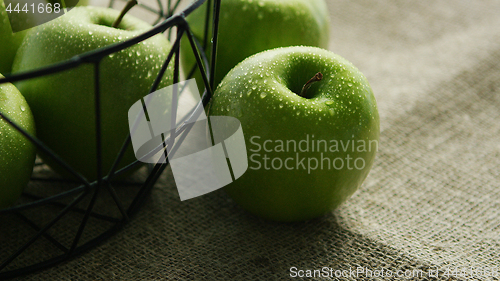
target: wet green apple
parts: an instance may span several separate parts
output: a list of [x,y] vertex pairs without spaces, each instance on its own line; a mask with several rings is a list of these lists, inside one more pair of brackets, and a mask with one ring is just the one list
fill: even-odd
[[[0,117],[0,209],[8,207],[14,203],[20,196],[29,181],[33,169],[35,158],[35,148],[33,144],[19,132],[12,127],[6,120]],[[35,126],[34,119],[29,106],[24,98],[15,86],[10,83],[4,83],[0,85],[0,112],[6,116],[30,134],[35,136]],[[0,73],[0,78],[4,77]]]
[[[90,180],[96,179],[97,175],[94,84],[94,65],[84,64],[77,68],[55,74],[17,82],[16,85],[31,106],[37,125],[37,137],[75,169]],[[125,140],[129,134],[128,119],[128,110],[138,100],[148,93],[171,48],[170,44],[162,33],[143,42],[104,58],[99,65],[100,74],[102,158],[102,171],[105,175],[112,166]],[[77,55],[134,37],[152,28],[152,26],[130,15],[126,15],[117,28],[111,27],[121,12],[112,9],[86,6],[74,8],[64,15],[52,21],[30,29],[17,53],[13,66],[13,72],[17,73],[36,69],[69,59]],[[55,170],[65,176],[69,174],[52,160],[52,158],[42,154],[41,158]],[[136,160],[130,146],[118,168],[128,165]],[[173,81],[173,67],[169,67],[159,87],[169,86]]]
[[[253,54],[269,49],[280,47],[303,45],[327,48],[329,43],[329,14],[325,0],[221,0],[218,40],[218,55],[216,64],[215,85],[217,86],[229,70],[242,60]],[[207,3],[186,18],[193,33],[199,41],[203,42]],[[184,36],[182,44],[181,55],[184,72],[188,74],[196,63],[188,40]],[[204,89],[200,73],[196,70],[195,77],[200,89]],[[208,43],[206,50],[208,55],[212,47]]]
[[240,119],[246,143],[249,167],[245,174],[223,189],[243,208],[260,217],[278,221],[300,221],[315,218],[331,211],[347,200],[361,185],[372,167],[378,147],[379,133],[379,117],[375,97],[367,80],[359,70],[348,61],[340,56],[324,49],[312,47],[287,47],[265,51],[247,58],[230,71],[217,88],[208,108],[208,116],[231,116]]

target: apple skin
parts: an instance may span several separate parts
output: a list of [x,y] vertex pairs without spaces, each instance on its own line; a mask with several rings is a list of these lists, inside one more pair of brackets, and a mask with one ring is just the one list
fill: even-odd
[[[249,56],[265,50],[282,47],[301,45],[314,46],[328,49],[330,20],[326,2],[322,0],[222,0],[220,10],[218,45],[215,80],[216,87],[223,78],[235,65]],[[206,8],[206,3],[186,18],[195,37],[203,44]],[[187,76],[196,62],[193,54],[188,39],[184,36],[181,45],[181,59],[184,72]],[[200,72],[197,70],[194,75],[201,93],[204,88]],[[205,51],[209,60],[211,48],[209,44]]]
[[[51,75],[19,82],[15,84],[26,98],[31,107],[37,123],[37,134],[40,139],[75,169],[90,180],[97,179],[95,133],[94,86],[94,65],[84,64],[75,69]],[[156,35],[148,40],[107,57],[100,63],[101,103],[102,167],[103,175],[109,171],[125,140],[129,134],[128,119],[128,109],[138,100],[147,94],[171,48],[170,42],[162,35]],[[150,25],[129,15],[125,16],[117,29],[110,27],[120,12],[112,9],[88,6],[74,8],[66,14],[52,21],[34,28],[29,31],[17,53],[13,67],[15,73],[32,70],[71,58],[77,55],[136,36],[150,29]],[[59,166],[48,156],[41,154],[42,160],[63,176],[68,176],[67,172]],[[130,145],[118,168],[129,164],[136,160]],[[169,67],[161,83],[160,88],[173,84],[173,67]]]
[[11,72],[12,65],[16,52],[22,41],[25,35],[25,31],[14,33],[12,31],[9,20],[5,5],[3,0],[0,0],[0,59],[0,73],[6,74]]
[[[249,57],[230,71],[216,90],[208,108],[208,116],[232,116],[240,120],[245,138],[249,160],[249,167],[245,174],[224,188],[228,195],[243,208],[258,216],[275,221],[301,221],[315,218],[331,211],[349,198],[360,186],[368,174],[375,158],[379,136],[379,117],[375,98],[368,82],[361,72],[345,59],[331,52],[320,48],[298,46],[269,50]],[[338,158],[344,159],[344,168],[337,162],[337,170],[324,163],[324,168],[311,169],[314,163],[307,165],[309,158],[323,159],[321,157],[332,160]],[[290,144],[288,151],[282,152],[278,142],[294,141],[298,145],[309,138],[310,152],[304,152]],[[310,98],[304,98],[298,95],[306,82],[318,72],[323,73],[323,80],[313,83],[307,92]],[[332,148],[331,139],[347,146],[349,140],[355,140],[354,151]],[[284,162],[288,158],[294,159],[280,169],[274,169],[271,162],[278,157]],[[317,146],[312,140],[326,140],[327,148]],[[364,167],[360,159],[356,169],[353,163],[358,158],[364,159]],[[348,169],[347,157],[351,157],[351,169]],[[361,148],[359,141],[365,142],[365,151]],[[372,141],[372,149],[368,147],[368,141]],[[305,157],[303,164],[296,164]],[[274,167],[280,167],[277,159]],[[313,144],[317,149],[312,153]]]
[[[17,200],[28,183],[34,167],[36,149],[32,143],[3,119],[0,117],[0,209],[8,207]],[[15,86],[10,83],[0,84],[0,111],[19,126],[32,135],[35,136],[35,124],[33,116],[29,106],[24,98]],[[0,73],[0,78],[4,77]]]

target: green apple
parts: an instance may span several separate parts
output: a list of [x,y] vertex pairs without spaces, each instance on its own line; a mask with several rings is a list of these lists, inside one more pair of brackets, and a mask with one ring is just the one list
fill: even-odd
[[[35,158],[35,148],[32,143],[3,119],[0,116],[0,209],[8,207],[18,199],[29,181],[33,169]],[[29,106],[24,98],[15,86],[10,83],[0,84],[0,112],[29,133],[35,136],[35,126],[34,119]],[[0,78],[4,77],[0,73]]]
[[[89,179],[97,179],[94,92],[94,65],[85,63],[78,68],[55,74],[27,80],[15,83],[30,105],[37,123],[37,136],[76,170]],[[141,43],[104,58],[100,64],[101,123],[102,149],[102,172],[107,173],[111,167],[129,133],[127,114],[130,107],[138,100],[147,94],[171,48],[170,44],[163,34],[159,34]],[[152,28],[150,25],[127,14],[117,28],[110,27],[121,13],[112,9],[88,6],[74,8],[66,14],[52,21],[34,28],[29,31],[17,53],[13,67],[15,73],[36,69],[69,59],[77,55],[134,37]],[[173,67],[169,67],[161,83],[159,88],[173,84]],[[135,162],[135,157],[130,146],[119,167]],[[68,175],[65,171],[42,153],[41,158],[62,175]]]
[[217,88],[208,108],[208,116],[232,116],[240,120],[246,143],[249,167],[245,174],[224,188],[226,192],[241,206],[252,213],[268,219],[280,221],[301,221],[321,216],[337,207],[351,196],[360,186],[369,173],[378,148],[379,132],[379,117],[375,98],[367,80],[360,71],[344,58],[321,48],[297,46],[268,50],[249,57],[232,69]]
[[13,33],[11,28],[8,15],[4,4],[4,0],[0,0],[0,59],[0,73],[10,73],[12,65],[16,52],[22,41],[26,32],[25,31]]
[[[225,75],[238,63],[249,56],[265,50],[274,48],[301,45],[328,48],[329,40],[329,14],[325,0],[222,0],[220,10],[217,59],[215,72],[215,85],[217,86]],[[197,40],[203,42],[207,3],[186,17],[190,27]],[[184,72],[187,76],[196,62],[187,38],[183,37],[181,53],[182,63]],[[200,91],[204,88],[200,73],[196,70],[195,75]],[[209,44],[206,48],[207,57],[211,49]]]

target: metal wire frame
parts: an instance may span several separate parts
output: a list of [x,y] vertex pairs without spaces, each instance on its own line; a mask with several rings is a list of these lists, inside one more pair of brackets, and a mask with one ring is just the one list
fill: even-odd
[[[169,31],[175,26],[177,30],[176,39],[162,67],[148,93],[156,91],[169,64],[174,62],[174,84],[179,82],[179,64],[180,41],[183,36],[187,36],[197,63],[191,72],[191,76],[196,66],[200,70],[205,87],[201,103],[188,115],[187,119],[177,123],[174,114],[173,119],[179,126],[172,130],[168,138],[150,153],[154,154],[163,150],[166,155],[173,155],[190,129],[201,109],[207,105],[212,95],[214,87],[215,60],[217,53],[217,40],[220,4],[219,0],[196,0],[182,11],[174,14],[174,10],[178,7],[180,0],[172,6],[171,0],[167,2],[168,9],[166,13],[160,0],[158,0],[159,11],[155,11],[159,17],[157,22],[164,18],[162,22],[154,26],[151,30],[131,39],[76,56],[69,60],[32,71],[14,74],[0,79],[0,84],[34,78],[52,74],[78,67],[84,64],[94,65],[94,84],[96,128],[97,166],[98,179],[91,183],[41,141],[24,130],[0,111],[0,117],[34,144],[37,149],[45,153],[75,177],[78,187],[44,198],[23,192],[23,197],[33,201],[31,202],[0,210],[0,219],[5,215],[15,215],[26,226],[35,230],[36,234],[4,260],[0,260],[0,280],[27,274],[50,267],[73,258],[95,247],[118,232],[139,210],[155,183],[169,163],[167,157],[150,168],[147,178],[138,185],[137,191],[128,207],[118,197],[112,181],[115,177],[132,169],[142,163],[138,161],[120,169],[116,168],[126,149],[131,145],[131,136],[127,136],[111,169],[107,175],[103,175],[101,162],[100,93],[100,61],[109,55],[137,44],[155,35]],[[208,60],[204,52],[209,40],[209,9],[207,9],[203,45],[193,36],[185,17],[201,6],[205,1],[209,7],[213,7],[211,63],[208,67]],[[61,253],[45,260],[19,268],[5,269],[34,243],[43,239],[59,249]],[[48,233],[48,229],[72,212],[84,214],[69,248]],[[62,209],[47,223],[41,226],[21,213],[24,211],[49,205]],[[117,207],[121,216],[117,217],[100,214],[93,210],[96,200],[104,190],[108,191]],[[79,243],[90,217],[112,223],[111,227],[83,244]],[[76,206],[85,199],[90,200],[86,208]],[[174,93],[173,108],[177,106],[177,97]],[[60,202],[60,199],[71,199],[69,203]],[[37,177],[31,180],[42,180]],[[110,7],[114,1],[110,0]]]

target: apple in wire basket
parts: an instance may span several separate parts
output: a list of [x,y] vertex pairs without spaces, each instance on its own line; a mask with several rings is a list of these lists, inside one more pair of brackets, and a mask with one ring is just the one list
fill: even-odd
[[[37,78],[20,81],[15,83],[30,105],[37,125],[37,137],[78,172],[91,181],[97,178],[96,134],[94,85],[94,64],[83,64],[78,67],[70,70]],[[130,15],[125,15],[116,27],[112,26],[121,13],[113,9],[87,6],[74,8],[69,12],[49,22],[30,29],[17,52],[13,66],[13,73],[25,72],[67,60],[77,55],[129,39],[150,30],[152,26]],[[104,58],[99,64],[100,78],[100,86],[102,157],[102,174],[109,172],[129,132],[127,114],[130,107],[148,93],[172,46],[163,34],[158,34],[140,43]],[[41,158],[52,168],[63,176],[69,177],[69,173],[47,155],[41,153]],[[159,88],[173,84],[173,62],[165,73]],[[130,145],[118,168],[125,166],[136,160]]]
[[[8,207],[14,203],[20,196],[29,181],[33,168],[35,160],[35,148],[33,144],[10,124],[4,118],[0,118],[0,209]],[[35,135],[35,124],[33,116],[29,106],[24,98],[15,86],[10,83],[2,83],[0,86],[0,112],[31,135]],[[4,77],[0,73],[0,78]]]

